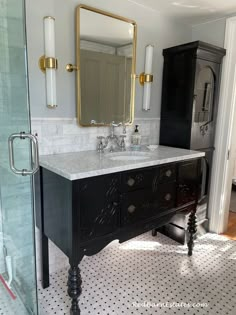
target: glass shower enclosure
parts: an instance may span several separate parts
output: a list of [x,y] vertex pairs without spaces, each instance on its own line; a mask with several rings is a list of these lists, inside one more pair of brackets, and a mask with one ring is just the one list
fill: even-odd
[[10,167],[9,158],[9,147],[8,140],[10,135],[17,134],[17,137],[11,138],[13,146],[12,159],[15,169],[30,169],[32,166],[32,143],[26,135],[30,133],[30,115],[28,97],[27,64],[25,25],[25,17],[24,0],[0,0],[0,314],[6,315],[25,314],[38,314],[37,305],[37,294],[35,270],[35,256],[34,233],[32,176],[22,176],[24,173],[15,174]]

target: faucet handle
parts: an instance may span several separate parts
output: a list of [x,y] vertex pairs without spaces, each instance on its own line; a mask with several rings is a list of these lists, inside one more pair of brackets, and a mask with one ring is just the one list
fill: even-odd
[[96,138],[100,141],[98,141],[97,150],[99,152],[104,152],[104,148],[106,147],[106,144],[103,144],[103,140],[106,138],[103,136],[99,136]]

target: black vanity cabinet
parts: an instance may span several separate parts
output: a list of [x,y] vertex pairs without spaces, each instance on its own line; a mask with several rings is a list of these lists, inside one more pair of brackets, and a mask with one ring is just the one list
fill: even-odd
[[78,266],[84,255],[92,255],[97,253],[110,242],[116,239],[122,242],[148,231],[153,230],[155,235],[156,228],[167,224],[175,214],[184,211],[190,212],[189,229],[188,255],[192,255],[193,241],[193,236],[196,231],[195,222],[195,214],[200,181],[201,158],[190,159],[190,160],[149,167],[75,180],[69,180],[45,168],[40,167],[40,181],[39,178],[41,197],[41,202],[36,202],[36,221],[41,233],[41,253],[42,283],[44,288],[49,287],[48,238],[68,256],[70,265],[68,281],[68,293],[72,300],[71,314],[78,315],[80,311],[78,305],[78,298],[81,293],[81,280],[80,271]]

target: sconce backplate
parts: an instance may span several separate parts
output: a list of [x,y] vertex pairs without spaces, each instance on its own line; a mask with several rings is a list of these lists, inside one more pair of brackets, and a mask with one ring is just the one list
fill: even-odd
[[151,74],[146,74],[143,72],[138,76],[139,78],[139,82],[143,87],[144,83],[152,83],[153,81],[153,75]]
[[56,69],[58,68],[58,64],[57,59],[52,57],[47,57],[46,59],[45,55],[44,55],[40,57],[39,62],[39,66],[40,70],[44,73],[46,72],[46,69]]

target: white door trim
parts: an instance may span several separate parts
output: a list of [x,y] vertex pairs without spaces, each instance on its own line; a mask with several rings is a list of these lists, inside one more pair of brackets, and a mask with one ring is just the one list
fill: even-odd
[[236,112],[235,108],[236,102],[236,17],[227,18],[226,25],[225,43],[224,46],[227,51],[223,63],[221,80],[221,84],[216,132],[215,146],[215,150],[213,162],[209,208],[210,226],[209,224],[210,231],[217,233],[222,233],[227,229],[229,210],[229,206],[231,190],[233,169],[233,164],[235,157],[235,146],[232,147],[232,140],[233,128],[236,124]]

